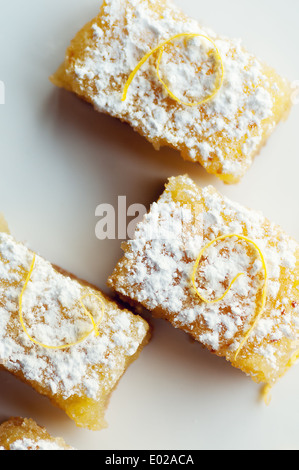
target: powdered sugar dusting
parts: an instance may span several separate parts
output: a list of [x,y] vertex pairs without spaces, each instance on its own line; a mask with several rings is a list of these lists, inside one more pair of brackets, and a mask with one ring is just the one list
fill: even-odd
[[[31,439],[27,438],[23,438],[15,441],[10,445],[10,449],[8,450],[15,451],[48,451],[46,450],[53,451],[58,451],[65,450],[65,448],[50,440],[41,439],[41,440],[34,441]],[[5,450],[5,449],[0,447],[0,450]]]

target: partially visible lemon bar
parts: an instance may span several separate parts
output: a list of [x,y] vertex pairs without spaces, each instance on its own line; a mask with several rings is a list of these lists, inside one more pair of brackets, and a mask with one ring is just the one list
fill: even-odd
[[[256,381],[272,385],[293,363],[299,349],[299,245],[295,240],[285,234],[280,227],[268,221],[261,213],[245,208],[223,196],[210,186],[201,189],[187,176],[171,177],[159,201],[153,204],[149,212],[137,226],[134,239],[123,245],[124,255],[117,265],[107,284],[128,302],[147,308],[155,316],[167,319],[176,327],[185,331],[216,355],[223,357],[252,377]],[[265,291],[265,302],[261,301]]]
[[75,450],[75,449],[67,445],[62,438],[55,438],[50,435],[45,428],[38,425],[34,420],[25,418],[14,417],[0,425],[0,450],[13,451],[50,451]]
[[[208,171],[227,183],[238,182],[251,165],[254,158],[280,120],[286,118],[291,107],[292,84],[244,49],[240,41],[220,36],[187,16],[169,0],[105,0],[98,16],[87,24],[75,37],[67,50],[64,62],[51,78],[53,83],[75,93],[92,104],[96,110],[118,118],[128,123],[158,149],[163,146],[169,146],[180,151],[184,159],[199,163]],[[170,41],[154,53],[138,68],[140,61],[165,41]],[[125,95],[126,85],[132,71],[134,76]]]
[[29,384],[40,393],[47,396],[53,403],[63,409],[78,426],[96,430],[106,427],[104,414],[111,393],[130,363],[136,359],[149,338],[149,326],[142,318],[124,309],[95,288],[56,268],[22,244],[17,242],[7,233],[1,232],[0,237],[0,367]]

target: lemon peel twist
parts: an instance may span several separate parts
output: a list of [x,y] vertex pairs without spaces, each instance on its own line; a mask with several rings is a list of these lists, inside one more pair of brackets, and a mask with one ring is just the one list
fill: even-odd
[[272,386],[271,384],[265,384],[262,389],[261,394],[261,395],[263,399],[265,404],[268,406],[270,405],[272,398],[271,394]]
[[261,305],[255,316],[254,321],[252,325],[247,332],[244,337],[239,346],[235,355],[234,360],[236,360],[240,352],[243,348],[249,337],[251,333],[254,329],[264,310],[266,304],[267,296],[267,290],[268,272],[266,262],[263,254],[261,250],[255,242],[249,238],[245,236],[236,234],[229,234],[218,237],[206,244],[200,252],[194,266],[191,278],[193,286],[197,295],[203,302],[211,304],[213,303],[217,303],[224,299],[234,284],[240,276],[245,275],[245,273],[240,273],[236,275],[224,293],[220,298],[213,300],[206,299],[199,291],[196,285],[195,278],[198,267],[203,255],[209,247],[216,243],[216,242],[230,238],[237,238],[243,240],[252,245],[253,245],[259,254],[264,272],[264,283],[262,291]]
[[[36,260],[36,255],[34,254],[32,262],[28,273],[25,280],[21,293],[19,297],[19,319],[22,327],[25,333],[30,340],[37,345],[47,349],[57,350],[61,350],[70,348],[79,344],[89,337],[94,330],[96,336],[99,336],[99,332],[98,327],[102,321],[104,313],[104,303],[102,299],[98,296],[92,293],[82,296],[79,301],[81,304],[85,312],[90,319],[93,325],[93,329],[87,333],[77,341],[71,343],[55,346],[47,345],[33,338],[29,333],[24,322],[23,317],[22,307],[23,301],[23,297],[32,275],[34,268]],[[83,304],[83,300],[88,297],[95,297],[101,302],[102,306],[102,311],[100,320],[96,323],[93,317]]]
[[[189,107],[199,106],[204,104],[212,100],[217,95],[219,91],[222,87],[224,79],[224,66],[223,61],[218,48],[213,40],[205,35],[193,33],[182,33],[173,36],[166,40],[162,42],[146,54],[144,56],[139,62],[135,68],[131,73],[125,85],[123,90],[122,101],[124,102],[126,99],[128,90],[135,76],[140,69],[147,60],[154,54],[159,51],[159,54],[156,65],[156,73],[159,81],[163,85],[170,97],[179,103]],[[174,41],[184,37],[189,39],[199,37],[203,38],[210,42],[213,46],[215,51],[216,61],[218,62],[220,71],[220,79],[218,79],[218,83],[215,87],[214,91],[204,99],[198,102],[187,102],[183,101],[174,94],[170,89],[165,82],[161,77],[160,72],[160,65],[164,50],[164,46]]]

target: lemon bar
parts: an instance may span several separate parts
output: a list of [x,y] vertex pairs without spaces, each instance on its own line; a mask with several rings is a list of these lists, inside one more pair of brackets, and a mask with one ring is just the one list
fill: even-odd
[[78,426],[96,430],[106,426],[104,414],[111,393],[130,363],[137,358],[143,346],[147,343],[149,336],[149,326],[142,318],[124,309],[95,288],[56,268],[22,244],[15,241],[10,234],[2,232],[0,236],[0,367],[29,384],[38,392],[48,397],[54,404],[63,409]]
[[53,450],[57,451],[68,450],[76,450],[66,444],[62,438],[55,438],[50,435],[45,428],[38,425],[34,420],[18,417],[14,417],[0,425],[0,450],[23,451],[32,451],[41,450],[46,451]]
[[163,194],[137,226],[134,239],[123,245],[124,255],[117,265],[108,283],[119,295],[132,304],[144,307],[152,312],[154,316],[167,319],[172,325],[185,331],[216,355],[223,357],[252,377],[254,381],[272,385],[295,361],[299,347],[299,245],[278,226],[270,222],[260,213],[243,207],[218,193],[211,185],[201,189],[187,176],[179,176],[170,179]]
[[105,0],[98,16],[87,24],[75,37],[67,50],[65,60],[51,79],[54,84],[73,92],[93,105],[97,111],[108,114],[128,123],[158,149],[163,146],[169,146],[179,151],[184,159],[199,163],[208,171],[227,183],[237,183],[251,165],[254,158],[281,119],[286,118],[291,107],[292,84],[277,74],[274,70],[244,49],[240,41],[220,36],[187,16],[169,0]]

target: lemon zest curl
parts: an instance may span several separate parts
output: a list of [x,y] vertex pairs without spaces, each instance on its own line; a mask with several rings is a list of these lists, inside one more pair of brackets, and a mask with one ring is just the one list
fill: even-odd
[[[173,36],[159,44],[146,54],[144,56],[139,62],[135,68],[131,73],[123,89],[122,101],[124,102],[127,97],[127,93],[130,86],[137,73],[143,65],[151,56],[157,52],[160,52],[156,63],[156,72],[158,79],[172,99],[183,105],[193,107],[202,105],[212,100],[217,95],[223,84],[224,80],[224,64],[218,48],[213,40],[205,35],[193,33],[182,33]],[[218,62],[220,71],[220,79],[218,78],[218,83],[215,87],[212,93],[202,100],[198,102],[185,102],[178,98],[170,89],[160,75],[160,65],[164,50],[164,46],[174,41],[184,37],[188,39],[199,37],[204,38],[212,44],[215,51],[216,62]]]
[[207,249],[218,241],[224,240],[230,238],[237,238],[243,240],[252,245],[253,245],[259,254],[264,272],[264,282],[262,290],[261,305],[256,314],[252,325],[247,332],[244,337],[239,346],[235,355],[234,360],[236,360],[241,350],[242,350],[250,335],[254,329],[264,310],[266,304],[267,296],[267,290],[268,272],[266,262],[263,254],[261,250],[255,242],[249,238],[245,236],[236,234],[229,234],[227,235],[219,236],[208,243],[203,247],[198,256],[194,266],[191,278],[194,289],[199,298],[204,302],[210,304],[217,303],[224,299],[234,284],[240,276],[245,275],[245,273],[240,273],[234,277],[229,286],[221,297],[217,299],[211,300],[205,298],[199,291],[196,285],[195,279],[198,267],[201,260],[203,256]]
[[[39,346],[47,349],[56,350],[62,350],[70,348],[79,344],[89,337],[94,330],[95,336],[99,336],[99,331],[98,327],[103,320],[104,312],[104,303],[102,299],[98,296],[92,293],[82,296],[79,301],[88,317],[89,317],[93,325],[93,329],[87,333],[77,341],[72,343],[64,344],[56,346],[47,345],[35,339],[30,335],[24,322],[23,315],[22,307],[23,301],[23,297],[28,285],[32,275],[34,268],[36,260],[36,255],[34,254],[32,262],[28,273],[25,280],[21,293],[19,297],[19,319],[22,327],[29,340]],[[94,297],[100,301],[102,305],[102,309],[101,316],[100,320],[96,323],[93,317],[83,304],[83,300],[88,297]]]

